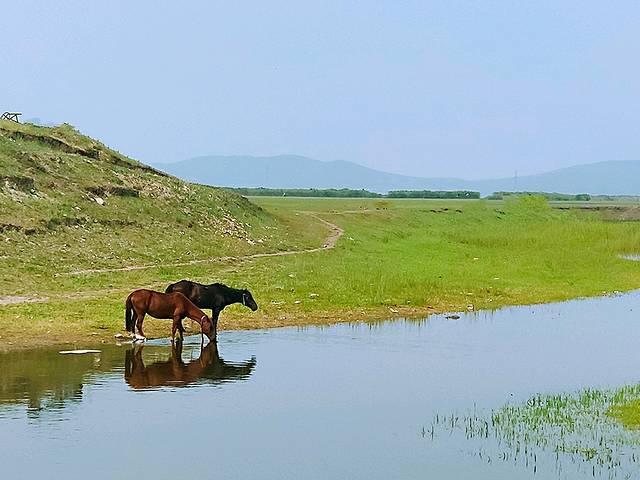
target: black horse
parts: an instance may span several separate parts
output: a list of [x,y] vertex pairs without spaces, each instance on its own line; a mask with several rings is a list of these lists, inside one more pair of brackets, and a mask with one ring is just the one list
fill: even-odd
[[182,280],[168,286],[165,293],[178,292],[183,294],[197,306],[200,308],[212,309],[213,335],[213,339],[216,339],[217,329],[217,325],[220,312],[228,305],[240,303],[254,311],[258,310],[258,306],[249,290],[232,288],[220,283],[215,283],[208,285],[201,284],[187,280]]

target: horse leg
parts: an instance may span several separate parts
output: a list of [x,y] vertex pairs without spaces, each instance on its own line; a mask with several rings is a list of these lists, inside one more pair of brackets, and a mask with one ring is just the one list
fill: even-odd
[[217,327],[219,316],[220,313],[222,309],[218,308],[214,308],[216,309],[212,309],[212,319],[211,317],[212,325],[212,331],[213,329],[212,337],[212,341],[215,342],[217,341]]
[[135,327],[138,316],[137,311],[136,313],[135,307],[132,311],[132,322],[131,333],[134,337],[135,335]]
[[172,343],[174,342],[176,331],[179,333],[179,342],[182,342],[184,338],[184,328],[182,324],[182,321],[183,317],[175,315],[173,319],[172,330]]
[[172,325],[171,341],[173,345],[175,341],[175,335],[177,328],[176,318],[174,317]]
[[143,321],[145,317],[146,313],[147,312],[141,312],[141,313],[137,315],[136,326],[139,332],[142,337],[145,337],[142,326],[143,326]]

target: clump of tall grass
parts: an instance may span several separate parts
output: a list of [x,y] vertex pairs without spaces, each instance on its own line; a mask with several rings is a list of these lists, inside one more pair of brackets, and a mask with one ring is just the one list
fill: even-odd
[[476,412],[461,414],[437,415],[429,428],[422,428],[436,442],[439,433],[462,434],[467,440],[476,442],[476,449],[472,452],[485,460],[497,459],[522,465],[534,471],[552,466],[559,474],[570,465],[597,478],[633,478],[632,474],[638,471],[640,458],[636,451],[640,445],[640,431],[626,428],[616,419],[621,410],[630,405],[637,409],[640,404],[640,385],[633,385],[614,390],[585,389],[575,394],[538,394],[521,403],[509,404],[485,414]]

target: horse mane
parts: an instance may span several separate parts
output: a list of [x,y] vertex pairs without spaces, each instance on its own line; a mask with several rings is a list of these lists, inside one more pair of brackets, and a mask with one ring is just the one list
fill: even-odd
[[212,287],[214,287],[226,292],[231,292],[236,293],[244,291],[244,289],[237,289],[226,285],[221,283],[214,283],[207,286]]

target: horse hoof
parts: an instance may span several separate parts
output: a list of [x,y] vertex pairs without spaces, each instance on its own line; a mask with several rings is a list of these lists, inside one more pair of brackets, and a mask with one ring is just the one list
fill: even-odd
[[136,342],[144,342],[146,341],[146,337],[139,335],[136,334],[134,337],[133,341]]

